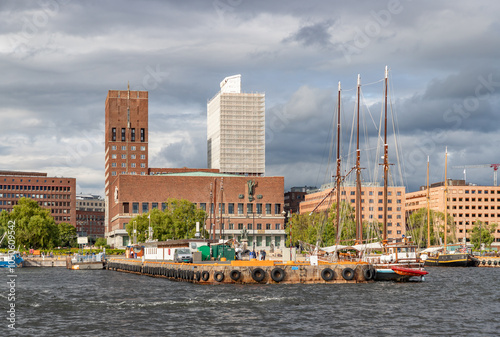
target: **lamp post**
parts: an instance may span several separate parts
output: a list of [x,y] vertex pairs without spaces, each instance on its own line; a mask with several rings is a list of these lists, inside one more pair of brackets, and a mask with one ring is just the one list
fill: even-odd
[[[292,224],[290,221],[290,262],[292,259]],[[288,215],[289,216],[290,216],[289,212]]]
[[256,210],[252,209],[253,223],[252,227],[253,233],[253,239],[252,237],[253,245],[253,250],[255,254],[256,237],[255,239],[255,211]]
[[479,254],[481,257],[481,250],[482,246],[481,248],[482,242],[482,223],[480,220],[479,225],[479,236],[480,240],[479,249]]
[[136,244],[137,244],[137,234],[136,221],[134,221],[133,224],[133,243]]
[[[289,247],[290,251],[290,262],[292,259],[292,231],[291,224],[290,222],[289,229],[290,227],[289,233],[290,243]],[[288,221],[291,215],[289,210],[288,212],[284,210],[283,210],[282,214],[284,218],[284,225],[288,224]],[[285,243],[286,244],[286,240]],[[284,246],[286,247],[286,245]]]

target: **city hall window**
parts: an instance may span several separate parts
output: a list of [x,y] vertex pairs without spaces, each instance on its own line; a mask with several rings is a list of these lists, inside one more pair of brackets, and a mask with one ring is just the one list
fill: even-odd
[[140,133],[140,141],[143,142],[145,141],[145,132],[144,128],[141,128]]
[[116,141],[116,128],[112,128],[112,141]]
[[131,141],[134,142],[135,142],[135,128],[132,128],[131,131]]
[[272,204],[268,203],[266,205],[266,214],[271,214],[271,205]]
[[125,141],[126,130],[127,129],[123,128],[121,130],[121,141]]

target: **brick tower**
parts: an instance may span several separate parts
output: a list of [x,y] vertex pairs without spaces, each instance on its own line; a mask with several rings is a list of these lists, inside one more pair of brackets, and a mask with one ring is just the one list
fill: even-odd
[[[105,103],[105,198],[106,202],[105,225],[106,237],[109,231],[124,230],[123,228],[110,228],[109,209],[112,201],[117,198],[118,191],[111,191],[110,188],[112,182],[120,175],[148,175],[148,91],[130,91],[130,87],[126,90],[109,90]],[[123,213],[130,213],[130,210],[122,210]]]

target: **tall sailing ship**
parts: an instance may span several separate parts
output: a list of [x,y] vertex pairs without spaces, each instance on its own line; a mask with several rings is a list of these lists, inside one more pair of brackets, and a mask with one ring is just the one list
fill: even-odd
[[[447,237],[447,198],[448,200],[447,189],[448,186],[447,181],[447,148],[445,154],[445,166],[444,197],[444,245],[437,247],[429,247],[421,252],[425,266],[456,267],[477,267],[480,261],[471,254],[470,250],[466,246],[464,241],[463,247],[453,250],[448,250]],[[428,246],[430,242],[430,228],[428,228]],[[427,205],[429,211],[429,202],[428,200]],[[429,214],[428,216],[428,224],[429,222]],[[429,183],[427,187],[429,188]]]
[[[356,171],[356,192],[355,209],[356,231],[356,244],[353,246],[339,246],[340,220],[341,177],[340,148],[340,109],[341,89],[340,82],[338,89],[338,112],[337,135],[337,158],[336,191],[337,195],[336,222],[337,238],[335,246],[322,249],[328,252],[333,252],[338,255],[337,251],[340,249],[354,249],[358,251],[361,260],[372,264],[375,268],[374,279],[380,281],[407,281],[416,277],[420,280],[423,280],[423,276],[427,274],[417,254],[417,247],[405,237],[402,242],[393,242],[389,243],[387,239],[388,179],[389,164],[388,159],[387,124],[388,69],[386,66],[384,83],[385,105],[384,109],[385,116],[384,139],[384,201],[383,230],[382,232],[383,238],[382,242],[368,243],[363,243],[363,233],[361,209],[361,179],[359,131],[360,125],[360,94],[361,80],[359,74],[357,84],[357,109],[356,116],[357,124],[356,153],[356,166],[351,171]],[[376,254],[372,255],[363,253],[370,250],[383,250],[384,254]]]

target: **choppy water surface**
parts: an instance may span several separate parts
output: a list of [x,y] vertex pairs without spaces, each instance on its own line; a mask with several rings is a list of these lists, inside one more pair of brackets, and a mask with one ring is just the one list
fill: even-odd
[[[36,336],[166,336],[174,335],[197,336],[217,335],[290,336],[403,336],[500,336],[500,268],[429,268],[430,274],[423,283],[395,283],[304,285],[203,286],[157,278],[110,271],[72,271],[62,268],[24,268],[17,271],[16,290],[16,333],[11,335]],[[0,298],[1,308],[8,309],[7,284],[2,280]],[[8,331],[6,318],[2,317],[0,335],[5,336]],[[0,275],[6,282],[9,275],[6,270],[1,270]]]

